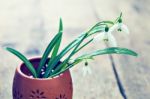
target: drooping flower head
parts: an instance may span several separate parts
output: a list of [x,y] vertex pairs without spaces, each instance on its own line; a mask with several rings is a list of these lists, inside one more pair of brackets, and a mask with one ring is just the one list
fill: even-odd
[[110,47],[117,47],[117,42],[115,38],[112,34],[115,30],[122,32],[124,32],[128,34],[129,34],[129,30],[127,26],[126,25],[122,23],[122,12],[118,18],[117,17],[116,23],[115,21],[113,25],[109,27],[106,25],[103,31],[99,33],[99,34],[95,36],[93,41],[95,42],[96,40],[96,42],[99,41],[103,41]]
[[85,63],[83,67],[83,76],[85,76],[89,74],[92,74],[92,71],[90,67],[89,66],[87,61],[85,61]]

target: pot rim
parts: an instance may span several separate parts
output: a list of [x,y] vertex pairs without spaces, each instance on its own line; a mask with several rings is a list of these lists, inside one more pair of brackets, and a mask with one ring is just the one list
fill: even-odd
[[[24,62],[22,62],[21,65],[17,66],[16,70],[20,75],[21,76],[27,79],[35,80],[42,81],[50,80],[55,79],[59,79],[59,78],[64,76],[64,74],[69,72],[69,70],[66,71],[54,77],[50,78],[35,78],[27,76],[26,74],[21,71],[21,66],[23,66]],[[32,58],[27,59],[30,61],[41,59],[41,57],[34,57]]]

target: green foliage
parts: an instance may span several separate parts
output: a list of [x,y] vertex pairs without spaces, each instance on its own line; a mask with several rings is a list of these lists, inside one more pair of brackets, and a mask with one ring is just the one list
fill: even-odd
[[[115,22],[111,21],[105,21],[99,22],[87,31],[83,33],[80,35],[65,47],[59,52],[60,45],[61,45],[63,30],[63,26],[62,19],[60,19],[58,32],[51,41],[47,47],[42,57],[38,67],[36,71],[35,69],[28,59],[19,52],[17,50],[10,48],[6,48],[7,50],[15,55],[21,59],[25,64],[29,70],[35,78],[40,78],[41,70],[46,64],[46,61],[49,57],[50,56],[50,60],[48,61],[48,65],[42,78],[44,78],[53,77],[58,75],[74,66],[83,61],[87,59],[94,59],[95,56],[107,54],[123,54],[128,55],[137,56],[137,53],[131,50],[124,48],[114,47],[108,48],[101,50],[96,50],[89,53],[84,54],[74,59],[74,62],[70,63],[69,62],[74,55],[82,49],[90,44],[93,40],[93,38],[89,38],[93,35],[102,31],[104,31],[105,27],[110,27],[116,23],[122,16],[122,12],[118,18],[117,18]],[[62,62],[62,58],[68,54],[68,55]],[[84,41],[85,39],[89,39],[85,42]],[[61,62],[60,64],[58,63]],[[49,55],[51,54],[51,56]]]
[[11,48],[6,48],[6,50],[7,50],[15,55],[21,59],[27,67],[34,77],[37,78],[37,74],[36,71],[33,66],[27,58],[22,54],[16,50]]
[[57,55],[60,45],[62,38],[63,28],[62,19],[60,19],[60,21],[59,32],[57,32],[61,34],[60,37],[55,45],[55,46],[52,53],[51,58],[55,57]]
[[77,64],[83,61],[84,60],[90,59],[93,60],[95,56],[107,54],[123,54],[135,56],[139,55],[135,52],[131,50],[125,48],[113,47],[112,48],[108,48],[101,50],[97,50],[90,53],[85,54],[80,56],[75,59],[73,63],[69,64],[67,64],[67,67],[63,68],[59,71],[53,73],[50,77],[53,77],[60,74],[65,71]]
[[55,57],[56,56],[59,49],[59,48],[61,41],[62,37],[62,33],[63,27],[62,20],[60,19],[59,31],[55,37],[53,38],[47,47],[42,57],[39,65],[37,71],[38,76],[39,78],[42,67],[46,64],[46,59],[47,61],[48,57],[52,50],[53,49],[52,55],[51,58]]

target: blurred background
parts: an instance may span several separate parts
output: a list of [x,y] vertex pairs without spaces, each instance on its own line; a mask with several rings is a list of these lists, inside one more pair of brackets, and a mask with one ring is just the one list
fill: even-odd
[[[64,28],[63,41],[61,47],[62,48],[81,33],[93,26],[96,22],[104,20],[113,20],[123,11],[123,19],[124,24],[128,25],[130,32],[130,36],[123,33],[114,33],[120,47],[126,47],[131,49],[139,53],[138,57],[125,56],[121,55],[114,55],[111,57],[107,55],[101,56],[96,57],[94,61],[88,63],[92,71],[92,75],[83,76],[82,69],[84,62],[78,65],[71,69],[74,87],[74,99],[123,99],[127,96],[127,99],[150,99],[150,57],[149,53],[150,49],[150,26],[149,22],[150,14],[149,0],[11,0],[0,0],[0,99],[12,99],[11,93],[12,87],[13,76],[16,68],[21,62],[18,58],[9,53],[2,48],[7,47],[11,47],[17,49],[29,58],[39,56],[41,56],[47,45],[52,38],[57,32],[60,16],[63,20]],[[103,43],[97,43],[85,48],[81,53],[92,50],[97,49],[102,49],[106,47]]]

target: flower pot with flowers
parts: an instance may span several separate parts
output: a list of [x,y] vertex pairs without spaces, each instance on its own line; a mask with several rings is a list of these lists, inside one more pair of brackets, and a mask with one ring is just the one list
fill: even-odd
[[[137,53],[131,50],[124,48],[117,47],[117,44],[115,39],[112,33],[115,30],[122,31],[128,33],[129,33],[127,26],[122,23],[122,12],[119,17],[114,21],[103,21],[99,22],[87,31],[81,34],[74,40],[65,47],[58,53],[60,45],[62,40],[63,28],[62,20],[60,18],[59,30],[58,32],[51,41],[47,47],[42,57],[38,58],[27,59],[25,56],[18,51],[14,49],[6,47],[6,51],[7,50],[15,55],[20,58],[23,62],[20,66],[17,67],[14,78],[13,85],[13,99],[72,99],[73,93],[72,81],[69,69],[81,62],[84,61],[85,63],[85,67],[89,67],[88,66],[87,60],[93,60],[95,56],[107,54],[124,54],[128,55],[137,56]],[[78,52],[82,49],[87,46],[92,42],[98,40],[103,41],[108,44],[109,47],[104,49],[100,49],[86,53],[77,57],[73,59],[72,57]],[[68,55],[63,61],[62,58],[67,54]],[[88,68],[87,71],[89,71]]]

